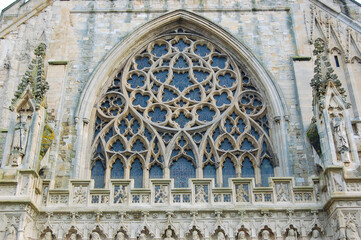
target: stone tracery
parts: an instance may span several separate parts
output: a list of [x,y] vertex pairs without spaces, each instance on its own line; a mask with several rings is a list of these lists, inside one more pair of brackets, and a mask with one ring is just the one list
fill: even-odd
[[[147,186],[147,178],[173,178],[176,187],[187,187],[189,178],[202,177],[196,168],[203,169],[203,177],[213,178],[216,186],[228,186],[228,178],[240,176],[245,177],[255,177],[257,182],[267,186],[268,177],[273,176],[273,167],[277,165],[273,155],[269,132],[270,127],[267,117],[266,100],[258,90],[252,78],[234,62],[227,52],[204,38],[193,34],[189,34],[180,29],[174,33],[161,36],[144,46],[130,58],[125,66],[114,79],[98,103],[96,116],[91,166],[95,187],[103,187],[108,178],[133,178],[131,174],[143,177],[142,184],[135,182],[137,188]],[[117,174],[113,169],[119,169]],[[224,170],[218,171],[219,167]]]

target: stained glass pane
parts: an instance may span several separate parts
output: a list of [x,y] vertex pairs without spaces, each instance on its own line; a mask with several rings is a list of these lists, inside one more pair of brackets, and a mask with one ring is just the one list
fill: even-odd
[[262,162],[260,169],[261,169],[261,172],[262,186],[268,186],[268,178],[274,176],[274,170],[270,160],[266,158],[265,158]]
[[162,169],[159,165],[156,165],[152,166],[149,172],[149,177],[152,178],[161,178],[163,177],[163,173]]
[[234,178],[236,176],[235,172],[235,168],[233,163],[231,159],[228,157],[227,157],[224,162],[222,170],[223,182],[223,187],[227,187],[229,186],[228,179],[230,178]]
[[254,173],[254,169],[252,163],[248,157],[247,157],[243,160],[242,167],[241,172],[242,172],[241,174],[243,178],[254,178],[255,174]]
[[133,179],[134,179],[134,187],[137,188],[141,188],[143,184],[143,170],[142,165],[139,159],[135,159],[132,165],[130,172],[130,178]]
[[101,161],[96,161],[96,162],[93,168],[92,169],[91,174],[91,178],[94,179],[94,187],[97,188],[103,188],[105,184],[104,178],[105,172],[105,170]]
[[203,177],[206,178],[213,178],[215,183],[216,184],[217,184],[216,169],[214,165],[208,164],[203,168]]
[[123,164],[120,159],[117,159],[112,166],[111,173],[111,179],[122,179],[124,176],[124,169]]
[[170,177],[174,179],[174,183],[175,187],[180,188],[188,187],[188,179],[191,178],[195,178],[196,175],[194,165],[193,167],[192,163],[185,158],[184,157],[180,157],[177,161],[174,161],[170,169]]

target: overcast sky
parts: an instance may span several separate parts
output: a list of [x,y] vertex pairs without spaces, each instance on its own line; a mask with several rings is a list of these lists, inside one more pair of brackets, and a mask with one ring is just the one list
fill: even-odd
[[[0,0],[0,12],[1,12],[3,8],[7,7],[9,5],[16,0]],[[361,3],[361,0],[357,0],[357,1]]]

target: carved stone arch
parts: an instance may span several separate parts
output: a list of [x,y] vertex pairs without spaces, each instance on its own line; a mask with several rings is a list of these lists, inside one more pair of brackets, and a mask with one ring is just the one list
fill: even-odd
[[283,227],[282,232],[282,234],[286,239],[290,231],[293,231],[295,235],[296,239],[298,239],[301,234],[300,229],[296,224],[292,223],[292,224],[287,225]]
[[214,164],[217,166],[219,162],[218,155],[217,153],[216,155],[216,148],[212,140],[211,136],[208,136],[201,146],[200,145],[199,152],[200,150],[198,163],[202,168],[208,163],[203,161],[205,154],[206,149],[208,144],[210,145],[211,151],[210,149],[211,153],[210,154],[214,156]]
[[266,224],[262,224],[259,228],[259,234],[258,232],[259,239],[263,239],[262,236],[263,232],[266,231],[270,234],[269,235],[270,239],[275,239],[275,233],[270,226]]
[[342,53],[342,50],[337,47],[333,47],[332,49],[331,47],[330,53],[333,54],[335,52],[337,52],[337,54],[342,55],[343,51]]
[[243,231],[245,234],[246,239],[249,239],[251,235],[251,230],[246,226],[242,224],[243,225],[239,225],[235,231],[235,239],[239,239],[241,232]]
[[76,239],[79,240],[81,240],[83,237],[81,233],[77,227],[76,226],[72,226],[65,235],[64,238],[67,240],[71,239],[70,237],[75,234],[76,235]]
[[236,156],[233,154],[228,152],[224,154],[220,157],[219,167],[222,168],[226,158],[229,157],[234,165],[236,169],[238,166],[239,168],[239,163]]
[[361,64],[361,57],[357,56],[353,56],[352,58],[351,56],[351,62],[352,64],[356,62],[360,64]]
[[108,237],[104,230],[104,227],[102,225],[98,224],[97,224],[90,233],[89,235],[89,239],[92,240],[96,239],[97,240],[99,240],[94,237],[96,237],[96,235],[100,237],[100,239],[104,240],[109,239],[106,237]]
[[[50,237],[46,235],[50,235],[52,237],[49,239],[56,239],[56,236],[51,228],[49,226],[43,230],[40,235],[40,239],[42,239],[49,240],[47,239]],[[46,238],[47,236],[48,238]]]
[[[249,49],[242,43],[230,34],[212,22],[194,13],[183,10],[176,10],[165,14],[145,24],[137,29],[131,34],[119,42],[102,60],[92,74],[82,94],[76,112],[77,126],[77,133],[79,140],[76,149],[76,157],[77,161],[76,166],[81,166],[82,162],[89,158],[87,148],[89,145],[90,140],[82,137],[89,127],[93,124],[95,113],[92,109],[97,98],[101,93],[101,89],[106,79],[112,79],[108,76],[115,76],[119,71],[128,56],[128,53],[134,51],[140,45],[144,43],[144,39],[150,39],[158,35],[168,28],[174,29],[178,26],[197,32],[202,32],[211,40],[226,48],[232,54],[232,58],[241,64],[245,65],[249,72],[258,80],[258,84],[265,90],[265,94],[269,103],[269,107],[272,117],[280,117],[280,124],[276,125],[275,133],[272,137],[276,141],[280,143],[275,150],[279,157],[282,163],[278,169],[279,175],[288,175],[287,171],[288,167],[285,167],[287,154],[286,123],[284,117],[288,114],[282,93],[271,74],[263,67],[261,63]],[[89,173],[85,168],[76,167],[76,172],[74,177],[88,177]],[[91,120],[89,126],[84,125],[83,121],[87,121]]]
[[[167,148],[169,156],[171,155],[174,148],[181,137],[183,137],[186,139],[187,143],[192,151],[195,157],[195,158],[192,159],[192,162],[195,168],[198,168],[199,164],[197,160],[198,153],[197,146],[191,141],[191,137],[187,132],[181,131],[177,133],[176,133],[173,138],[171,143],[169,144]],[[172,164],[172,158],[169,157],[169,162],[165,162],[165,166],[168,168],[170,168]]]

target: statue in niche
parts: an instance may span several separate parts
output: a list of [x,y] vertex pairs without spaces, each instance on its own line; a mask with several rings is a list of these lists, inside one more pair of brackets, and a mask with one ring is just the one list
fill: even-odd
[[43,240],[52,240],[52,233],[48,231],[49,232],[46,232],[42,239]]
[[311,236],[310,240],[321,240],[320,234],[318,229],[314,229],[312,232],[312,236]]
[[98,232],[92,232],[91,235],[91,239],[94,240],[101,240],[101,238]]
[[76,233],[72,233],[69,238],[69,240],[77,240],[77,234]]
[[147,240],[147,238],[145,234],[143,233],[142,232],[139,236],[139,240]]
[[226,239],[224,233],[220,231],[221,232],[218,232],[217,236],[217,240],[225,240]]
[[264,240],[270,240],[271,239],[270,234],[270,232],[269,231],[265,229],[265,231],[264,229],[261,233],[261,239]]
[[351,221],[347,224],[346,229],[346,239],[349,240],[359,240],[361,239],[358,233],[357,228],[354,222]]
[[173,231],[171,229],[167,229],[166,232],[166,238],[165,236],[164,240],[176,240],[171,236],[173,235]]
[[199,234],[198,234],[197,230],[193,230],[192,235],[192,240],[200,240]]
[[247,240],[246,234],[245,231],[241,230],[238,234],[238,240]]
[[341,154],[341,160],[343,161],[348,160],[349,159],[345,159],[344,153],[348,152],[349,148],[348,138],[347,137],[344,119],[341,117],[339,113],[333,113],[334,116],[331,122],[332,123],[334,139],[335,139],[336,150]]
[[294,229],[289,229],[287,236],[285,239],[286,240],[297,240],[297,238],[296,233]]
[[125,240],[125,236],[123,232],[118,232],[116,236],[116,240]]
[[15,129],[12,144],[12,148],[10,158],[10,164],[13,166],[17,166],[21,163],[26,151],[27,144],[28,140],[28,136],[30,124],[31,117],[32,115],[27,112],[22,113],[20,112],[18,116],[16,126],[15,124]]
[[4,240],[16,240],[17,238],[17,232],[14,226],[12,225],[10,225],[7,229],[7,231],[6,231]]

